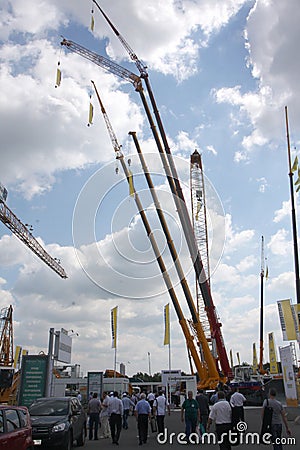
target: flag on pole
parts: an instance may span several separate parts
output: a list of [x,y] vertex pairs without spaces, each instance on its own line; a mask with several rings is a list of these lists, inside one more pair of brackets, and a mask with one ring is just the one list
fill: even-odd
[[164,306],[164,322],[165,326],[164,341],[164,345],[169,345],[170,343],[170,325],[169,306],[169,302],[168,304]]
[[111,323],[112,341],[112,348],[116,348],[117,346],[117,314],[118,306],[117,306],[112,309],[111,310]]
[[270,369],[270,373],[273,374],[278,374],[278,367],[276,353],[275,347],[274,336],[273,332],[272,332],[268,334],[269,344],[269,349]]
[[292,174],[293,173],[297,170],[298,166],[298,156],[296,156],[292,167],[291,170]]

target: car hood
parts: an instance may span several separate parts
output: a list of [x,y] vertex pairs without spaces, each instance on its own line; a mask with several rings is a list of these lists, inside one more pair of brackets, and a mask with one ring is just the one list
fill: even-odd
[[66,416],[31,416],[31,421],[33,426],[50,425],[55,425],[56,423],[60,423],[68,420]]

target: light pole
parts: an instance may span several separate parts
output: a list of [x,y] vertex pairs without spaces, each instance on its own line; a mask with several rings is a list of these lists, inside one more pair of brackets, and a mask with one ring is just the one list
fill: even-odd
[[149,374],[151,377],[151,356],[149,351],[148,353],[148,360]]

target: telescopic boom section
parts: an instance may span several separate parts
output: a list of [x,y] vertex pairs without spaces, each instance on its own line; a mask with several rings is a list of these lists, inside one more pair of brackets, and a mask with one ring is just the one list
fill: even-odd
[[62,278],[68,278],[64,270],[61,266],[56,259],[52,258],[33,236],[27,228],[15,215],[7,206],[4,202],[0,202],[0,220],[31,250],[44,262]]

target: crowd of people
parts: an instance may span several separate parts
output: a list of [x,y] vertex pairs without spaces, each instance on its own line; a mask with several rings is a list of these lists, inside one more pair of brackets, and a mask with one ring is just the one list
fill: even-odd
[[[87,410],[89,418],[89,439],[92,440],[111,438],[113,444],[119,445],[120,436],[122,429],[128,430],[128,418],[130,414],[136,417],[139,441],[139,445],[146,444],[148,436],[148,427],[149,423],[157,425],[157,432],[163,432],[164,428],[164,420],[166,413],[170,414],[170,406],[162,390],[155,394],[151,392],[147,394],[143,393],[139,394],[135,393],[131,395],[125,392],[120,399],[118,391],[108,393],[104,392],[100,400],[97,393],[90,393]],[[100,437],[98,431],[100,424]]]
[[[97,393],[91,394],[88,403],[89,427],[89,439],[98,439],[98,429],[100,424],[100,438],[111,438],[113,444],[119,445],[120,436],[122,429],[127,430],[129,414],[136,417],[138,431],[139,445],[147,443],[149,423],[153,432],[164,433],[166,414],[170,414],[170,405],[164,393],[160,391],[155,394],[151,392],[131,395],[124,393],[119,398],[119,392],[104,393],[100,400]],[[214,394],[209,397],[203,390],[199,390],[195,398],[190,390],[181,405],[181,419],[185,424],[185,432],[187,443],[190,437],[194,432],[201,437],[204,433],[210,433],[211,427],[214,422],[220,450],[231,450],[230,431],[237,431],[239,422],[245,422],[244,403],[246,399],[237,387],[229,395],[225,387],[219,385]],[[264,401],[262,409],[262,420],[266,408],[272,408],[272,417],[269,430],[272,436],[273,450],[282,450],[282,446],[276,438],[280,438],[282,434],[282,424],[285,424],[287,436],[291,435],[283,406],[276,398],[276,392],[273,388],[269,390],[269,398]]]

